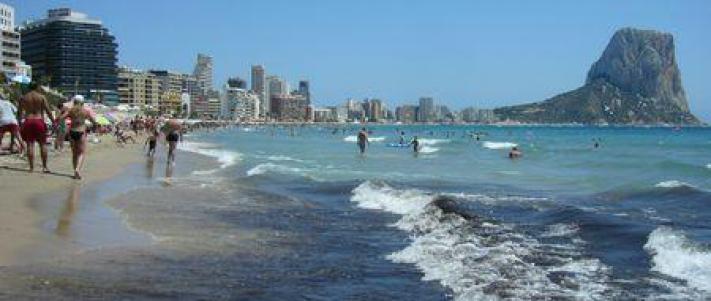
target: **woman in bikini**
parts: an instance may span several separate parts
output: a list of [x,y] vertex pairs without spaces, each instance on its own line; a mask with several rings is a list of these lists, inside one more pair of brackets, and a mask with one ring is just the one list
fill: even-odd
[[70,141],[72,152],[72,160],[74,171],[74,179],[81,179],[80,171],[84,163],[85,157],[87,139],[87,127],[84,121],[89,120],[95,126],[96,122],[89,112],[84,107],[84,99],[80,94],[73,97],[74,106],[62,114],[61,119],[70,118],[71,122],[71,126],[69,132]]

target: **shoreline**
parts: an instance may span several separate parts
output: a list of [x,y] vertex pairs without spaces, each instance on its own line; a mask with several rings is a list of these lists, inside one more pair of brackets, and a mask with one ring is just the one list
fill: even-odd
[[461,126],[484,127],[510,127],[514,128],[521,127],[529,127],[544,128],[548,127],[557,128],[598,128],[605,129],[610,128],[614,129],[621,128],[698,128],[704,129],[711,128],[711,124],[666,124],[662,123],[658,124],[595,124],[573,123],[489,123],[463,122],[417,122],[413,123],[409,122],[405,123],[399,122],[333,122],[279,121],[271,121],[267,122],[261,121],[212,120],[197,120],[197,122],[209,124],[218,124],[242,126],[340,126],[338,127],[347,126]]
[[[73,214],[66,195],[67,190],[72,194],[89,187],[93,187],[116,176],[132,164],[140,162],[143,157],[142,144],[128,144],[118,148],[112,136],[100,136],[102,142],[89,145],[83,173],[84,180],[78,181],[71,177],[71,162],[69,144],[65,145],[64,151],[60,153],[50,151],[48,161],[51,174],[43,174],[37,171],[31,174],[27,172],[27,163],[16,156],[0,157],[0,188],[4,201],[0,203],[0,218],[3,222],[0,233],[0,266],[10,266],[53,258],[76,250],[75,242],[60,237],[62,224]],[[57,232],[48,231],[45,224],[54,219],[58,226]],[[49,207],[57,205],[53,210],[45,210],[49,203]],[[142,141],[140,135],[137,140]],[[63,207],[60,211],[55,210]]]

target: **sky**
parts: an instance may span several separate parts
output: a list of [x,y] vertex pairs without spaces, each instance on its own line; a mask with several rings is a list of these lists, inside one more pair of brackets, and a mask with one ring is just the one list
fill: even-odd
[[214,57],[215,85],[223,85],[228,77],[238,76],[248,80],[251,64],[264,64],[268,74],[278,75],[288,80],[293,88],[302,78],[310,81],[312,97],[316,106],[341,103],[348,98],[378,97],[391,106],[416,102],[419,97],[432,96],[438,102],[456,109],[471,106],[489,108],[543,100],[582,85],[592,63],[599,58],[607,43],[616,30],[625,27],[652,29],[672,33],[675,37],[677,59],[692,112],[706,121],[711,121],[711,41],[708,30],[711,26],[711,1],[700,0],[574,1],[475,1],[363,0],[359,1],[297,0],[246,1],[240,0],[132,0],[112,1],[82,0],[0,0],[15,7],[17,24],[25,20],[43,18],[49,8],[68,7],[102,20],[119,42],[119,64],[143,69],[159,68],[191,73],[198,51]]

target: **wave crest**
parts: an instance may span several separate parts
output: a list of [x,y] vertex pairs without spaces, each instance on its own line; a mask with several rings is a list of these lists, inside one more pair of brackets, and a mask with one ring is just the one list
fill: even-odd
[[681,279],[685,280],[690,286],[707,292],[711,292],[711,251],[707,246],[703,246],[688,239],[683,232],[664,226],[656,229],[650,233],[648,240],[644,247],[652,256],[653,265],[652,270]]
[[205,143],[184,141],[184,142],[178,144],[178,149],[184,151],[191,152],[214,158],[221,164],[220,168],[225,168],[233,165],[237,163],[241,158],[241,154],[236,152],[217,148],[219,146],[213,144]]
[[438,281],[453,291],[455,300],[471,300],[508,298],[533,299],[606,299],[611,292],[608,282],[610,270],[597,259],[585,257],[575,244],[546,244],[510,225],[504,224],[479,216],[466,208],[466,201],[448,196],[440,196],[416,189],[396,189],[384,183],[376,183],[368,181],[355,188],[351,200],[363,208],[382,210],[403,216],[393,226],[410,233],[412,237],[411,245],[386,257],[393,262],[415,264],[424,274],[423,281]]
[[270,172],[273,172],[285,174],[295,174],[304,175],[304,170],[299,168],[286,166],[272,163],[261,163],[247,171],[247,176],[254,176],[266,174]]
[[[371,142],[382,142],[386,140],[386,137],[381,136],[379,137],[368,137],[368,141]],[[357,136],[353,135],[351,135],[344,138],[343,141],[348,142],[353,142],[353,143],[357,142]]]
[[671,181],[663,181],[656,184],[655,183],[655,187],[660,188],[696,188],[692,185],[681,181],[673,180],[669,180]]
[[501,149],[508,149],[519,146],[518,145],[518,144],[511,142],[497,142],[487,141],[483,143],[483,147],[488,149],[492,149],[496,150]]

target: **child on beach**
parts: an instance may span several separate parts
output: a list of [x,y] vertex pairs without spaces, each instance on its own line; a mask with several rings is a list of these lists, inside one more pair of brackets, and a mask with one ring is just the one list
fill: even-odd
[[147,138],[144,144],[144,149],[147,144],[149,147],[147,154],[147,156],[152,157],[155,155],[156,146],[159,133],[157,129],[153,129],[152,131]]

